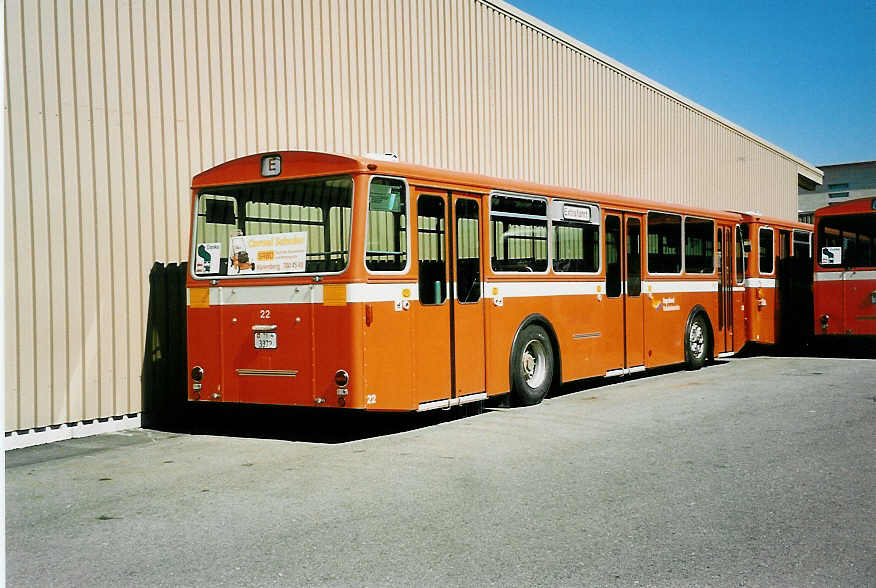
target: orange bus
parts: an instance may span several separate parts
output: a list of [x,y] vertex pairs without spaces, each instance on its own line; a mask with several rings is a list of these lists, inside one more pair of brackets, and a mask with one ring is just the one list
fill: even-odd
[[814,216],[817,253],[813,286],[815,329],[815,335],[876,335],[876,197],[858,199],[816,210]]
[[[537,404],[558,383],[591,377],[621,375],[679,362],[696,369],[712,358],[736,353],[748,340],[776,341],[776,267],[765,262],[784,246],[783,233],[807,228],[733,212],[720,212],[428,168],[379,157],[357,157],[309,152],[283,152],[246,156],[205,171],[193,178],[191,260],[187,286],[189,401],[340,407],[385,411],[419,411],[452,407],[510,393],[517,405]],[[754,241],[759,255],[748,255]]]

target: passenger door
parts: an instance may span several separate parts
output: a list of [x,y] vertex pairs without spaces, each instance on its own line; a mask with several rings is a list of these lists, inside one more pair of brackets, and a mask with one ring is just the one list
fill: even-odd
[[735,224],[734,228],[733,269],[732,296],[731,300],[732,310],[731,316],[734,327],[734,335],[732,339],[733,351],[739,350],[746,341],[746,331],[745,327],[746,315],[745,302],[746,298],[745,293],[746,259],[743,230],[739,224]]
[[624,214],[625,224],[624,249],[624,276],[625,326],[626,341],[625,350],[625,369],[634,370],[644,366],[644,312],[641,294],[642,258],[641,236],[642,232],[642,215]]
[[452,234],[452,257],[454,261],[452,268],[453,304],[451,313],[453,325],[453,339],[451,343],[453,390],[454,396],[458,397],[485,391],[485,313],[481,282],[483,265],[481,250],[481,203],[479,198],[453,194]]
[[732,273],[733,251],[731,244],[730,228],[719,226],[716,240],[718,257],[718,298],[717,303],[718,307],[715,349],[716,353],[725,353],[733,350],[734,320],[733,305],[733,277]]
[[415,400],[419,404],[485,392],[485,321],[481,281],[482,271],[480,198],[471,195],[425,191],[417,194],[418,306],[415,319]]
[[429,191],[416,193],[416,242],[418,266],[418,301],[414,313],[414,403],[418,404],[447,398],[451,391],[450,367],[451,363],[451,306],[448,301],[447,234],[447,197],[445,193]]
[[617,341],[605,347],[608,376],[644,369],[644,316],[641,292],[641,237],[642,215],[626,213],[611,213],[605,215],[606,253],[605,261],[606,271],[606,308],[609,317],[607,327],[608,341]]

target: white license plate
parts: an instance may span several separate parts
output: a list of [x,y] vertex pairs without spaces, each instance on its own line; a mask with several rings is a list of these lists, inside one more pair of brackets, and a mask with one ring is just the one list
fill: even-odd
[[256,332],[254,335],[254,347],[257,349],[277,349],[277,333],[271,332]]

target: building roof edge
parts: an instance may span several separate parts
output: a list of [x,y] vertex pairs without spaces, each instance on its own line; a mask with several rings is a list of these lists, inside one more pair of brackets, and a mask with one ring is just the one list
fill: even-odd
[[697,111],[718,123],[747,137],[754,140],[768,149],[796,163],[808,173],[801,174],[820,183],[823,174],[819,168],[721,116],[633,69],[602,53],[577,39],[502,0],[476,0],[483,4],[491,6],[526,24],[587,55],[673,99]]

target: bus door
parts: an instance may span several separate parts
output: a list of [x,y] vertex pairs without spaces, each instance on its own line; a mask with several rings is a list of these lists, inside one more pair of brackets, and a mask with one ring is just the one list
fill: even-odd
[[448,301],[447,232],[447,193],[424,192],[416,194],[416,234],[418,269],[418,296],[417,307],[414,311],[413,371],[414,387],[414,404],[420,405],[424,403],[449,398],[451,391],[450,367],[451,363],[451,306]]
[[605,215],[606,255],[606,293],[609,323],[615,322],[616,328],[607,323],[609,339],[617,342],[604,348],[608,375],[644,369],[644,318],[641,290],[641,234],[642,216],[637,214],[623,213]]
[[453,322],[453,339],[451,343],[451,352],[453,359],[453,389],[456,397],[485,391],[485,312],[481,281],[482,273],[480,200],[468,196],[453,194],[452,235],[452,264],[453,304],[451,314]]
[[484,309],[481,284],[482,268],[480,241],[480,200],[466,195],[424,192],[417,195],[418,305],[415,320],[414,365],[415,399],[418,404],[463,396],[485,391]]
[[733,339],[734,331],[733,277],[732,272],[733,253],[730,228],[719,226],[717,239],[718,267],[718,303],[715,348],[716,353],[732,352],[735,348]]
[[[736,224],[734,229],[733,266],[732,299],[732,311],[734,328],[733,351],[737,351],[747,339],[745,324],[747,320],[746,315],[746,301],[745,288],[746,266],[745,239],[742,225]],[[727,255],[731,255],[728,250]]]

